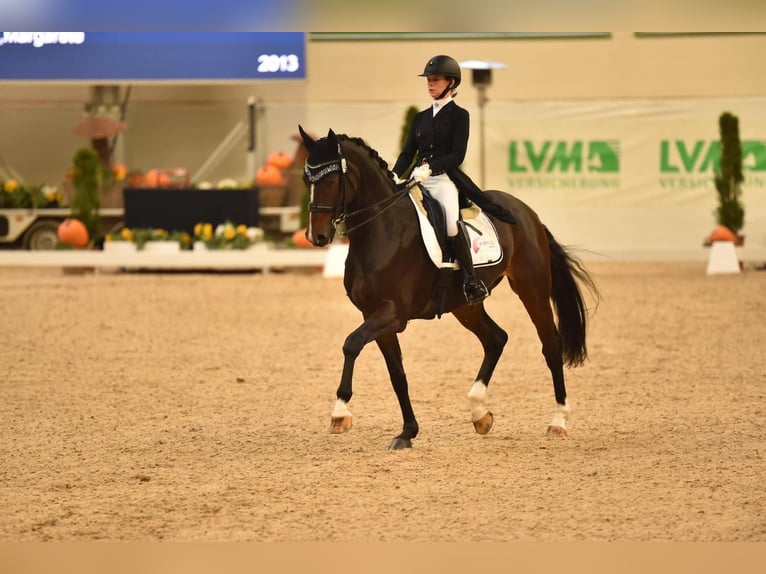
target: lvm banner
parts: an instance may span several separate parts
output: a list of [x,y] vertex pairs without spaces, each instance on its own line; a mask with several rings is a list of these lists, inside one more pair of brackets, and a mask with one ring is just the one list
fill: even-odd
[[[766,98],[749,99],[522,103],[489,105],[486,120],[487,146],[487,187],[506,190],[530,204],[550,222],[551,229],[579,243],[606,250],[615,249],[681,250],[696,249],[715,224],[714,212],[717,202],[714,180],[720,157],[719,116],[728,110],[739,118],[744,177],[742,199],[745,205],[746,233],[753,244],[766,246]],[[466,168],[473,175],[476,169],[472,164]]]

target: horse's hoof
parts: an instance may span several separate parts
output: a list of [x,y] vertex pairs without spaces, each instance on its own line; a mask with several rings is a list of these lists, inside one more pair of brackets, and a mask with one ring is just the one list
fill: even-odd
[[345,432],[352,427],[352,417],[348,416],[342,417],[331,417],[330,433],[335,434],[341,434]]
[[407,448],[412,448],[412,443],[411,439],[408,439],[397,437],[392,442],[389,447],[389,450],[401,450]]
[[546,434],[546,436],[559,436],[566,437],[568,436],[568,432],[566,428],[559,426],[552,426],[554,425],[548,427]]
[[476,421],[472,421],[476,432],[481,435],[486,435],[491,429],[493,425],[493,416],[491,412],[487,412],[483,417]]

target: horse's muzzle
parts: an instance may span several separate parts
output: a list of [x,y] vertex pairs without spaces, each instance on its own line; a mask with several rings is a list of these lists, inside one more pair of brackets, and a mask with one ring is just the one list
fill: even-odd
[[322,234],[318,234],[311,239],[312,244],[317,247],[324,247],[330,243],[330,237],[326,235]]

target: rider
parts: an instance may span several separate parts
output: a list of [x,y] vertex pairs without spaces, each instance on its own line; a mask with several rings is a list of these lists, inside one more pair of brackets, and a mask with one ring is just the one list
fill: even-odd
[[402,183],[401,176],[411,164],[417,153],[417,164],[412,171],[411,177],[423,185],[442,206],[445,214],[448,239],[463,272],[464,280],[463,289],[469,305],[479,303],[489,295],[486,285],[475,276],[471,254],[469,237],[465,224],[459,219],[459,200],[458,189],[448,173],[455,172],[464,159],[467,149],[469,134],[469,112],[455,103],[456,90],[461,81],[461,70],[456,60],[446,55],[437,55],[428,61],[421,76],[427,78],[428,92],[433,101],[431,107],[418,113],[412,122],[405,145],[392,170],[396,184]]

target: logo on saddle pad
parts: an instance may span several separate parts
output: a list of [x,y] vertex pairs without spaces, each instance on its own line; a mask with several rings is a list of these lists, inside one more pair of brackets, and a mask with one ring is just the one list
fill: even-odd
[[[462,210],[461,214],[468,230],[474,267],[490,266],[502,261],[503,255],[496,229],[490,219],[476,205]],[[417,187],[413,187],[410,191],[409,197],[415,206],[419,221],[422,239],[430,258],[437,268],[456,268],[456,262],[443,262],[443,253],[432,224],[428,219],[422,203],[422,195]]]

